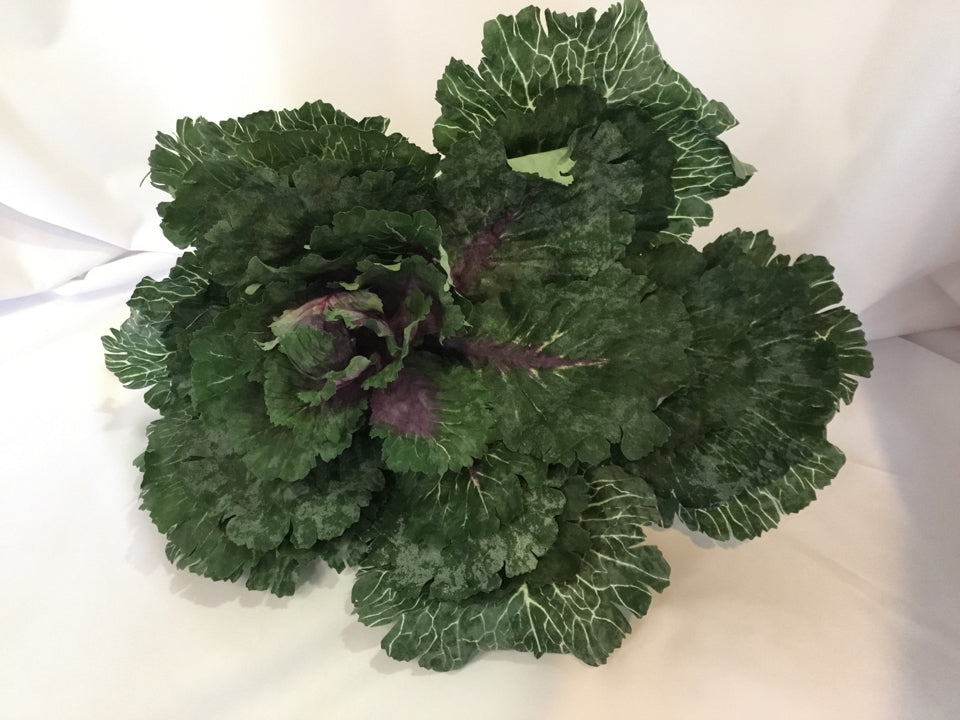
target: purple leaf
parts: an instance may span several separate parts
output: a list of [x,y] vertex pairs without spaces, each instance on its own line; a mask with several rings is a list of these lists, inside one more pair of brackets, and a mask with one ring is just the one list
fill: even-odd
[[509,224],[516,219],[516,212],[509,211],[493,222],[480,230],[464,248],[451,270],[451,277],[457,289],[463,293],[467,293],[475,283],[480,272],[494,265],[491,256],[504,240],[504,231]]
[[342,321],[352,327],[359,326],[364,320],[382,312],[383,308],[380,298],[373,293],[366,291],[343,291],[322,296],[309,301],[298,307],[286,311],[270,325],[275,336],[280,337],[299,325],[305,325],[329,331],[327,316],[329,310],[339,310]]
[[375,426],[387,426],[399,434],[423,437],[436,437],[436,429],[439,407],[436,388],[429,378],[415,371],[404,368],[395,380],[384,388],[375,389],[370,396],[371,424]]
[[475,365],[486,365],[494,368],[501,372],[516,368],[525,369],[532,377],[538,369],[556,369],[575,366],[600,365],[607,361],[602,358],[583,358],[575,359],[543,353],[540,349],[515,343],[497,343],[487,340],[472,338],[453,338],[444,343],[445,347],[456,351],[464,355]]

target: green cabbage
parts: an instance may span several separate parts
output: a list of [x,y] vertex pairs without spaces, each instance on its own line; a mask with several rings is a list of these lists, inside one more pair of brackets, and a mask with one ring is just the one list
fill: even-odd
[[822,257],[778,255],[769,234],[735,230],[698,251],[686,241],[711,218],[710,201],[745,183],[752,172],[717,137],[736,122],[726,106],[708,99],[661,59],[638,0],[572,17],[531,8],[487,23],[479,69],[452,60],[439,82],[434,155],[387,131],[384,118],[353,119],[323,102],[226,121],[181,120],[174,135],[161,134],[150,158],[152,182],[172,197],[158,208],[166,236],[185,252],[165,280],[143,279],[130,298],[130,318],[104,339],[107,365],[128,388],[147,388],[145,401],[159,411],[140,459],[143,506],[168,540],[167,557],[178,566],[217,580],[245,580],[249,588],[290,595],[314,562],[358,569],[352,600],[362,623],[391,626],[382,644],[390,655],[442,671],[459,667],[479,651],[495,649],[570,653],[590,664],[602,664],[668,582],[669,568],[658,549],[645,542],[644,528],[677,522],[718,539],[753,538],[809,503],[838,472],[844,457],[825,438],[825,425],[872,367],[858,319],[844,307],[829,264]]

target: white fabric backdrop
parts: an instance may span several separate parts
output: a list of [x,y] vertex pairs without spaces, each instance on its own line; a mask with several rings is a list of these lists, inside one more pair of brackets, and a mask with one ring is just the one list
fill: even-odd
[[[648,0],[649,20],[666,58],[709,95],[726,102],[743,124],[724,136],[740,157],[760,170],[748,185],[716,204],[716,219],[700,240],[732,228],[770,229],[784,252],[823,252],[834,262],[849,306],[862,314],[878,369],[831,427],[832,439],[848,453],[848,465],[816,504],[757,541],[714,548],[674,529],[655,535],[673,569],[673,582],[606,667],[592,670],[568,658],[490,654],[445,677],[385,659],[377,646],[383,631],[363,628],[349,615],[349,580],[323,570],[293,598],[280,600],[171,569],[163,557],[163,540],[137,506],[137,472],[128,463],[140,450],[151,411],[103,369],[99,336],[125,318],[124,301],[141,275],[163,273],[175,256],[158,231],[154,207],[163,196],[142,181],[154,134],[185,114],[220,119],[321,98],[354,115],[384,114],[393,128],[429,146],[435,81],[451,55],[476,63],[483,20],[524,6],[521,0],[378,2],[167,2],[150,6],[113,0],[11,0],[0,7],[0,371],[4,401],[0,421],[0,550],[4,565],[0,613],[0,715],[19,718],[306,718],[438,718],[719,717],[943,719],[960,717],[960,561],[955,520],[960,503],[957,399],[960,395],[960,79],[960,6],[952,0],[817,0],[788,4],[759,0]],[[552,8],[577,12],[591,3],[555,0]]]

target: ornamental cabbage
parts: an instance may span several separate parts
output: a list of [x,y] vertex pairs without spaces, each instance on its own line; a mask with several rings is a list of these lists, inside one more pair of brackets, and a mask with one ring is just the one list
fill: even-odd
[[220,122],[186,119],[150,153],[151,181],[172,197],[158,207],[163,231],[184,252],[166,279],[143,279],[129,300],[130,318],[104,338],[107,367],[158,411],[140,459],[143,506],[167,540],[167,557],[178,566],[217,580],[244,580],[249,588],[288,596],[315,562],[357,570],[352,600],[361,623],[390,626],[382,645],[391,656],[438,670],[456,669],[482,650],[570,653],[592,665],[603,663],[668,582],[669,567],[658,549],[645,541],[645,528],[679,523],[717,539],[754,538],[806,504],[839,472],[844,456],[826,440],[825,425],[872,367],[857,317],[845,308],[824,257],[779,255],[768,233],[733,230],[700,250],[687,243],[694,229],[711,221],[710,201],[745,183],[753,172],[717,137],[736,122],[724,104],[708,99],[662,60],[638,0],[608,9],[571,16],[530,8],[488,22],[478,69],[453,59],[439,81],[434,154],[390,133],[385,118],[354,119],[322,102]]

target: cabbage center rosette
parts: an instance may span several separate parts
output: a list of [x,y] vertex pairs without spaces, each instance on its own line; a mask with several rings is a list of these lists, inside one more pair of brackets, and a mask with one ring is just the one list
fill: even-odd
[[[298,480],[319,462],[333,461],[353,443],[355,433],[382,438],[387,468],[405,470],[404,451],[414,443],[442,447],[448,438],[440,396],[449,377],[463,369],[439,355],[444,338],[462,327],[463,315],[453,298],[446,255],[439,243],[439,230],[429,213],[407,214],[357,209],[336,215],[331,225],[314,229],[310,253],[297,263],[276,269],[254,261],[245,274],[235,302],[190,344],[195,405],[204,420],[233,440],[251,471],[259,477]],[[480,453],[484,439],[482,431],[462,453],[449,453],[436,461],[440,470],[459,469]],[[267,432],[272,447],[264,448],[255,438]],[[255,401],[256,387],[262,383],[262,403]],[[277,452],[276,440],[285,438],[284,452]]]

